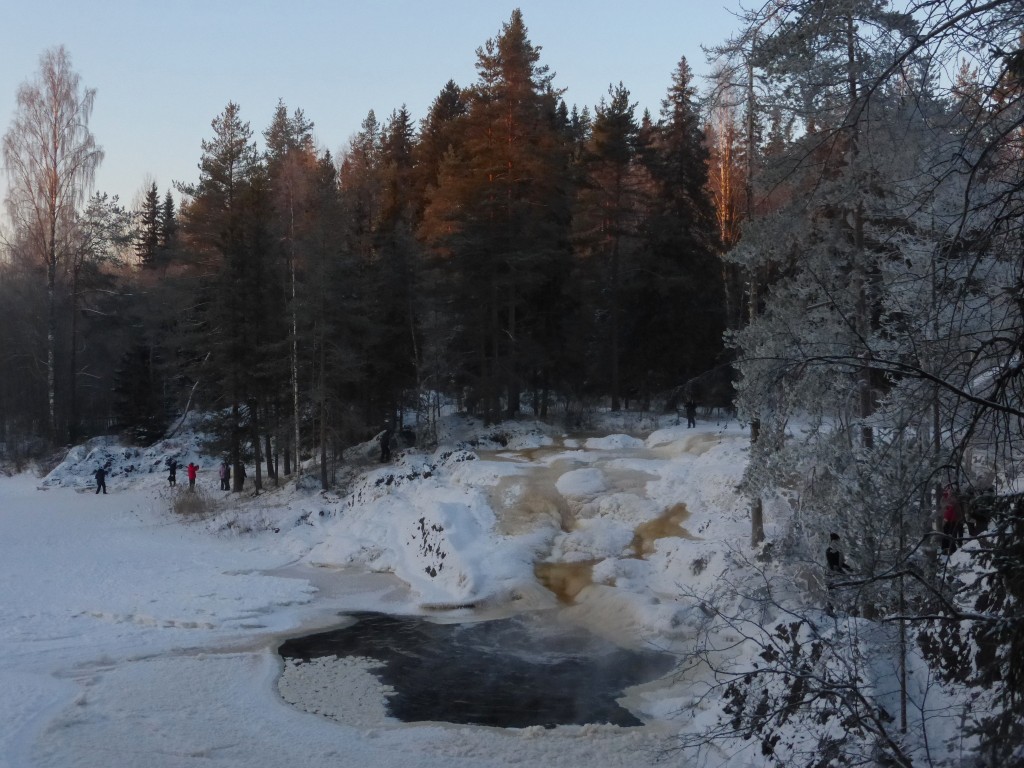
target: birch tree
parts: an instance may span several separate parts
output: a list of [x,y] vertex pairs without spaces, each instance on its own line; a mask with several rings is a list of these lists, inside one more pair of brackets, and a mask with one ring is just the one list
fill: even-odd
[[58,278],[73,256],[74,244],[72,236],[77,216],[92,186],[95,172],[104,155],[88,127],[95,99],[95,89],[82,88],[79,75],[72,69],[69,52],[61,46],[44,52],[36,78],[19,86],[15,114],[3,140],[4,163],[8,179],[7,210],[18,237],[26,244],[25,254],[44,269],[46,286],[46,335],[45,362],[49,436],[57,440],[60,431],[58,394]]

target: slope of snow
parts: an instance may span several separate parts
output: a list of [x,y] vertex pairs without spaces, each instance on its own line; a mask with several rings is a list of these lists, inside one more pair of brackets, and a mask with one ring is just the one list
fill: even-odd
[[[253,497],[214,491],[216,458],[202,455],[200,438],[191,435],[138,451],[101,439],[75,449],[44,480],[25,475],[0,480],[0,545],[4,600],[0,608],[0,767],[57,766],[336,766],[557,764],[607,766],[652,765],[686,721],[680,710],[694,697],[686,681],[663,681],[629,693],[628,704],[649,726],[631,729],[595,726],[511,730],[432,724],[399,724],[383,716],[384,691],[356,661],[332,672],[344,695],[323,701],[326,717],[301,711],[281,699],[292,681],[274,650],[283,638],[332,625],[346,611],[498,613],[556,605],[558,600],[538,582],[537,564],[589,563],[591,574],[564,615],[625,645],[684,649],[701,622],[700,600],[734,564],[729,553],[750,538],[746,503],[735,493],[748,442],[739,424],[679,428],[671,418],[646,437],[614,432],[602,438],[573,439],[538,424],[502,424],[501,433],[473,433],[470,421],[452,428],[452,445],[431,454],[403,451],[387,466],[372,464],[373,444],[348,453],[366,462],[365,471],[345,495],[283,488]],[[165,465],[172,455],[180,464],[197,461],[206,511],[185,519],[170,510],[179,490],[167,488]],[[640,553],[634,539],[639,526],[656,523],[675,509],[679,532],[653,536]],[[92,473],[100,462],[109,468],[107,496],[91,493]]]

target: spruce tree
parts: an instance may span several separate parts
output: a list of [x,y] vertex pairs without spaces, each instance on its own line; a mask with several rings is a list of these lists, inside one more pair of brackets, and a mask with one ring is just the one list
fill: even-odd
[[419,246],[414,237],[416,213],[420,205],[414,184],[413,126],[407,110],[403,107],[391,115],[382,132],[379,172],[381,176],[380,216],[375,237],[376,256],[372,293],[376,295],[375,322],[380,331],[375,345],[368,351],[380,378],[385,383],[382,392],[385,413],[401,412],[403,393],[415,391],[418,400],[417,382],[419,339],[418,312],[421,254]]
[[[310,326],[308,293],[303,279],[309,258],[309,230],[315,225],[312,201],[317,165],[312,136],[313,123],[306,119],[302,110],[296,109],[290,117],[283,101],[279,101],[270,126],[264,131],[270,212],[271,249],[282,281],[276,288],[280,299],[287,308],[286,314],[271,319],[278,342],[272,356],[279,361],[288,361],[287,372],[278,371],[277,379],[288,382],[290,409],[284,408],[279,395],[267,403],[266,457],[269,475],[277,481],[277,472],[271,457],[277,452],[271,444],[272,434],[285,445],[286,475],[291,468],[290,457],[294,452],[296,472],[301,475],[302,425],[305,399],[300,376],[313,362],[308,359]],[[286,428],[281,414],[290,411],[290,421]]]
[[451,153],[460,151],[462,144],[460,129],[467,109],[467,94],[453,82],[449,80],[432,103],[425,118],[421,122],[413,148],[414,182],[417,188],[416,195],[421,204],[417,214],[417,224],[422,220],[423,210],[428,202],[428,195],[438,186],[440,169],[446,157]]
[[[646,134],[648,142],[642,150],[653,181],[653,201],[647,271],[652,277],[645,290],[646,303],[638,309],[636,335],[627,364],[632,370],[653,371],[656,378],[649,386],[667,388],[690,385],[693,379],[713,370],[720,362],[725,328],[723,286],[717,223],[708,188],[708,156],[696,92],[688,63],[682,58],[672,76],[672,83],[663,102],[660,120]],[[711,391],[694,392],[698,399],[710,399]],[[663,355],[661,350],[672,350],[671,355]]]
[[[609,90],[609,98],[597,105],[588,140],[584,144],[581,165],[581,181],[574,217],[574,239],[578,261],[575,284],[583,290],[581,302],[585,316],[593,318],[595,324],[585,338],[591,379],[610,395],[612,410],[622,408],[623,388],[622,351],[627,341],[632,343],[629,319],[645,301],[645,296],[635,291],[640,282],[640,255],[646,247],[645,225],[649,212],[647,176],[637,162],[639,130],[628,90],[621,84]],[[627,375],[626,379],[633,385],[633,377]]]
[[396,382],[388,378],[384,370],[387,366],[379,355],[380,339],[386,328],[386,319],[378,309],[389,300],[381,293],[379,244],[384,183],[382,156],[382,126],[370,109],[342,161],[339,174],[343,226],[343,250],[352,257],[352,270],[348,274],[348,290],[354,298],[365,332],[351,336],[353,363],[360,371],[355,398],[362,422],[367,430],[377,431],[393,405]]
[[160,218],[161,212],[159,196],[156,183],[154,181],[146,191],[141,208],[138,213],[139,221],[139,231],[136,244],[136,254],[139,265],[145,268],[154,268],[157,263],[157,252],[160,245]]
[[174,200],[170,190],[166,190],[160,210],[158,236],[158,248],[161,253],[161,259],[166,263],[176,246],[178,222]]

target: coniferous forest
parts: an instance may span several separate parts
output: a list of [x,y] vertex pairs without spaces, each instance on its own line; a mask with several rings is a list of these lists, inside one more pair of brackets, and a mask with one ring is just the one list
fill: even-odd
[[[177,186],[182,202],[153,184],[134,212],[98,192],[85,200],[86,177],[102,156],[87,128],[66,142],[81,155],[74,167],[60,165],[56,206],[38,196],[31,125],[12,124],[4,144],[12,181],[9,206],[16,228],[3,273],[5,373],[0,410],[7,445],[31,438],[59,445],[99,433],[128,430],[145,439],[165,432],[186,407],[223,414],[218,430],[237,461],[242,451],[260,453],[269,472],[372,434],[388,419],[419,411],[418,426],[429,434],[431,410],[442,396],[491,422],[527,411],[550,419],[607,399],[614,409],[645,406],[692,379],[715,372],[721,405],[731,400],[722,335],[725,328],[720,237],[708,186],[708,155],[695,83],[682,59],[658,120],[637,113],[625,86],[615,86],[595,108],[568,109],[517,12],[478,53],[479,82],[466,86],[446,82],[419,123],[401,106],[383,120],[370,112],[342,158],[313,146],[311,118],[281,102],[264,130],[255,131],[232,101],[214,118],[200,151],[198,180]],[[73,88],[59,108],[84,114],[87,106],[65,49],[46,53],[36,96],[50,102],[66,96],[48,89],[52,80]],[[44,121],[23,104],[19,122]]]
[[[90,187],[103,151],[87,127],[95,93],[80,83],[64,48],[49,50],[23,89],[3,142],[9,228],[0,274],[0,444],[6,459],[33,456],[101,433],[122,432],[141,442],[172,432],[190,411],[217,415],[209,429],[233,463],[255,463],[257,486],[293,475],[298,461],[316,467],[326,488],[346,446],[377,434],[388,419],[427,446],[442,400],[490,422],[526,415],[583,427],[590,409],[666,409],[689,397],[708,407],[732,408],[751,429],[751,459],[742,488],[751,498],[752,540],[761,543],[766,505],[783,496],[800,509],[799,529],[774,550],[796,552],[804,539],[838,531],[865,572],[854,610],[899,625],[902,638],[930,653],[936,676],[993,693],[972,721],[984,744],[983,766],[1010,765],[1024,740],[1024,534],[1018,480],[1024,442],[1024,6],[1018,1],[773,0],[739,16],[732,39],[706,42],[715,75],[701,84],[681,58],[658,114],[637,114],[627,86],[613,83],[597,105],[568,105],[517,10],[477,52],[477,82],[442,85],[426,116],[370,113],[340,157],[314,146],[313,117],[282,101],[261,131],[229,100],[198,149],[198,178],[171,191],[150,186],[138,211]],[[785,654],[766,655],[763,674],[735,684],[732,731],[770,738],[801,707],[843,712],[848,726],[877,738],[879,765],[911,765],[894,737],[902,713],[877,711],[858,695],[854,666],[813,673],[823,651],[795,619]],[[943,580],[934,545],[946,489],[953,489],[978,546],[966,580]]]

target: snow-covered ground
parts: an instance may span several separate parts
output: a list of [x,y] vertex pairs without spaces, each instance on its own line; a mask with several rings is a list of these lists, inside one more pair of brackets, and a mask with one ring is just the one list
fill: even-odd
[[[374,464],[372,443],[347,453],[365,468],[345,494],[326,494],[310,489],[271,490],[257,497],[217,492],[216,457],[203,456],[194,435],[135,450],[102,438],[77,448],[45,479],[26,474],[0,480],[0,768],[53,767],[302,766],[633,766],[654,764],[679,731],[694,728],[692,682],[678,676],[631,691],[624,702],[647,726],[627,729],[604,725],[503,729],[435,723],[403,724],[385,717],[384,691],[362,665],[348,661],[323,671],[345,695],[330,697],[315,715],[283,701],[311,670],[286,669],[275,652],[282,639],[335,624],[339,613],[356,610],[477,617],[555,606],[559,598],[539,580],[562,592],[566,617],[623,645],[684,651],[703,620],[699,595],[712,590],[750,538],[747,504],[735,491],[749,448],[745,430],[735,421],[687,429],[666,415],[658,424],[611,424],[603,436],[568,436],[538,423],[518,423],[485,429],[465,419],[451,425],[451,442],[432,454],[400,451],[390,465]],[[182,489],[168,488],[165,465],[169,457],[178,459],[180,485],[189,460],[200,464],[199,486],[207,511],[182,517],[171,509]],[[109,468],[107,495],[93,493],[92,474],[101,463]]]

